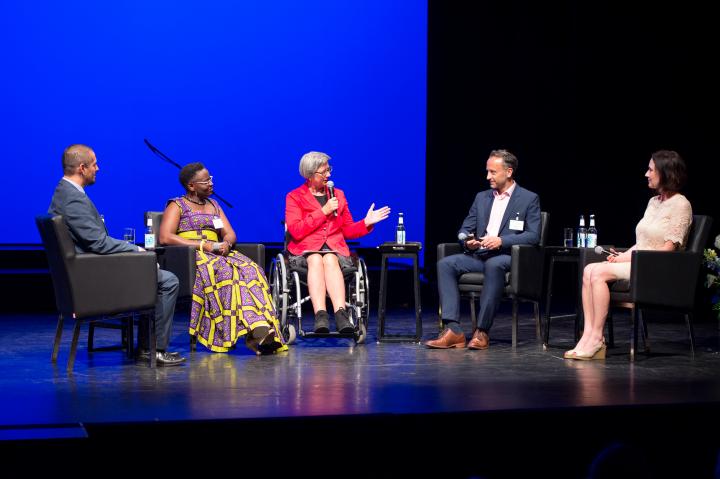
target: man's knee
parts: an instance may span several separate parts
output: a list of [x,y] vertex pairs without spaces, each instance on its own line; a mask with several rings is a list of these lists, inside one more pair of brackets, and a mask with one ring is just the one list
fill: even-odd
[[452,256],[447,256],[443,258],[437,262],[437,266],[438,272],[455,272],[457,268],[456,269],[457,260],[456,255],[450,255]]

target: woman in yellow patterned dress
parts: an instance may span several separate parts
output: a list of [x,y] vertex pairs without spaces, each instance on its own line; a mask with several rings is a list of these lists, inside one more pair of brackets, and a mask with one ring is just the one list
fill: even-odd
[[193,293],[189,332],[201,343],[214,352],[226,352],[233,347],[239,338],[245,336],[246,345],[258,354],[267,354],[288,349],[280,335],[274,307],[265,275],[261,267],[239,252],[232,250],[236,235],[222,209],[210,196],[213,192],[213,181],[207,169],[200,163],[191,163],[181,169],[180,181],[186,191],[185,195],[168,201],[160,227],[159,240],[161,244],[195,246],[197,267]]

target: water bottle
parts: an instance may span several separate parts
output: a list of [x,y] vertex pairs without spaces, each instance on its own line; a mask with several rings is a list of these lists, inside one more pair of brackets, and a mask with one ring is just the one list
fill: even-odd
[[399,213],[398,223],[396,229],[396,244],[405,244],[406,240],[404,221],[403,217],[403,213]]
[[579,224],[577,231],[577,247],[583,248],[586,247],[587,231],[585,226],[585,222],[584,215],[580,215]]
[[595,215],[591,214],[589,217],[589,225],[587,233],[586,242],[586,247],[591,248],[595,248],[597,245],[597,231],[595,225]]
[[152,222],[152,218],[148,216],[147,220],[145,232],[144,237],[144,248],[147,250],[154,250],[156,245],[156,237],[153,231]]

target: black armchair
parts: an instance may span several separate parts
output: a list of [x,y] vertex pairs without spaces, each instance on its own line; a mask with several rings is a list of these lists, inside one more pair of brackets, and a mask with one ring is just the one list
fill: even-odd
[[[512,347],[517,346],[518,313],[519,302],[532,302],[534,306],[534,316],[536,324],[536,338],[541,338],[541,325],[539,313],[539,302],[541,297],[544,268],[544,261],[543,248],[546,244],[549,218],[549,213],[541,212],[540,244],[536,246],[526,245],[514,245],[511,249],[511,271],[506,274],[504,293],[504,298],[512,301]],[[475,303],[479,298],[482,291],[484,280],[484,273],[465,273],[458,278],[458,288],[462,296],[470,300],[472,326],[473,332],[477,326],[477,318],[475,308]],[[447,256],[464,252],[459,243],[443,243],[438,245],[437,256],[438,261]]]
[[[61,216],[44,215],[36,217],[36,222],[47,256],[55,294],[56,305],[59,315],[51,360],[56,363],[62,333],[64,317],[72,317],[75,322],[67,370],[73,371],[80,329],[82,321],[93,321],[122,313],[132,313],[153,315],[157,292],[157,267],[155,254],[150,252],[142,253],[121,253],[109,255],[99,255],[87,253],[76,253],[75,245]],[[147,321],[151,348],[151,367],[155,366],[155,347],[154,320]],[[129,330],[128,355],[132,355],[132,320],[125,323]]]
[[[631,324],[630,359],[634,360],[638,345],[638,326],[642,323],[646,351],[649,347],[646,322],[643,317],[643,310],[659,310],[683,313],[688,328],[691,350],[693,356],[695,342],[692,319],[696,290],[703,258],[703,250],[709,236],[713,220],[710,216],[694,215],[688,238],[686,251],[632,251],[630,281],[623,280],[614,282],[610,285],[610,309],[607,320],[608,330],[612,335],[612,316],[611,312],[613,308],[623,308],[630,309]],[[589,256],[585,259],[588,263],[605,259]]]
[[[633,361],[637,350],[638,326],[642,320],[646,334],[642,312],[651,308],[683,313],[688,328],[691,350],[693,356],[695,342],[692,319],[696,289],[703,258],[703,250],[709,236],[713,220],[710,216],[694,215],[685,251],[666,252],[656,251],[633,251],[632,256],[631,277],[629,282],[621,281],[615,283],[611,288],[611,307],[630,308],[632,325],[630,357]],[[650,347],[646,338],[646,348]]]
[[[179,281],[178,300],[191,300],[196,276],[196,249],[189,246],[175,245],[157,247],[157,256],[160,267],[175,274]],[[265,261],[265,244],[253,243],[237,243],[233,246],[233,250],[238,251],[252,260],[264,269]],[[152,218],[152,229],[159,239],[159,230],[163,217],[163,212],[149,211],[145,213],[145,225],[148,218]],[[193,335],[191,339],[191,349],[195,349],[196,339]]]

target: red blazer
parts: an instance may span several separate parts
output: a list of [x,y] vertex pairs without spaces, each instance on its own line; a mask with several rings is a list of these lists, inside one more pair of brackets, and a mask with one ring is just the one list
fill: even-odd
[[372,226],[367,227],[363,220],[354,223],[343,191],[336,188],[335,193],[338,200],[337,218],[334,214],[324,215],[320,204],[311,192],[306,184],[305,184],[287,194],[285,219],[290,238],[288,249],[293,255],[301,255],[304,250],[318,250],[326,243],[332,249],[344,256],[349,256],[350,252],[345,240],[358,238],[367,234],[372,230]]

